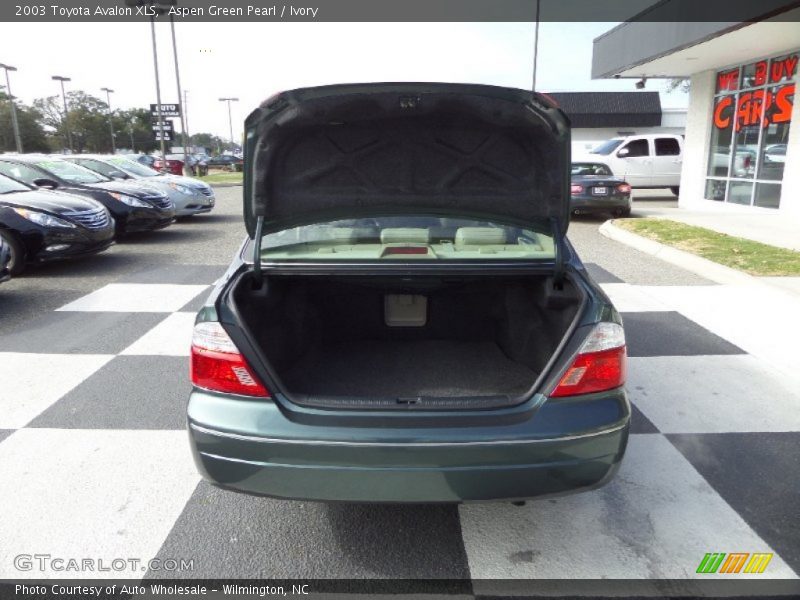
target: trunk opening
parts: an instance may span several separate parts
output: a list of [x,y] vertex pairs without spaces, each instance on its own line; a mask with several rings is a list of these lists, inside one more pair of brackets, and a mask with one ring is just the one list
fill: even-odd
[[253,289],[252,272],[239,280],[231,296],[243,328],[265,357],[278,389],[298,404],[330,406],[366,407],[372,402],[383,407],[450,403],[461,408],[472,406],[484,408],[516,404],[529,392],[568,331],[581,303],[581,293],[568,278],[557,289],[551,276],[415,276],[411,279],[400,277],[267,275],[260,289]]

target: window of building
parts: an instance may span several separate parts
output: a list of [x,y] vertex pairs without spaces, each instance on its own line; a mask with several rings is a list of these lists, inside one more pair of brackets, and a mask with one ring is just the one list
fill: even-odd
[[717,73],[705,195],[706,199],[760,207],[778,208],[784,171],[784,165],[794,99],[799,53],[763,60]]

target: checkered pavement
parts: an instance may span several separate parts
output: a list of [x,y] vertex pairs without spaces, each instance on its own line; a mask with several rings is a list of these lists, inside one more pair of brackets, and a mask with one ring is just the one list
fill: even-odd
[[[23,552],[68,557],[194,558],[195,570],[169,576],[281,578],[448,578],[473,580],[475,594],[496,578],[598,578],[677,579],[698,577],[694,571],[706,552],[775,552],[762,578],[796,578],[800,570],[800,387],[788,347],[799,338],[794,324],[783,322],[791,303],[787,297],[730,285],[639,286],[626,283],[598,266],[588,267],[624,315],[630,356],[629,391],[634,408],[631,440],[621,471],[608,486],[590,493],[531,501],[523,507],[500,503],[441,506],[330,505],[263,499],[221,491],[201,482],[192,462],[184,427],[188,382],[188,342],[195,313],[224,266],[172,265],[125,277],[27,323],[0,340],[0,479],[8,488],[0,494],[0,579],[42,575],[15,571],[12,557]],[[770,310],[752,311],[767,302]]]

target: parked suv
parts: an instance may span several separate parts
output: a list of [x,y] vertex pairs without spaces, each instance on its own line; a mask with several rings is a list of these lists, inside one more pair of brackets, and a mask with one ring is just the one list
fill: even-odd
[[342,85],[287,91],[264,103],[247,118],[243,199],[247,240],[199,314],[193,331],[188,425],[194,458],[204,478],[221,487],[257,494],[328,501],[403,502],[455,502],[471,500],[513,500],[603,486],[614,474],[626,448],[631,410],[624,389],[626,353],[621,317],[586,271],[566,236],[570,211],[570,135],[567,118],[546,97],[526,91],[488,86],[427,83]]
[[600,162],[607,165],[615,177],[622,178],[634,188],[670,188],[675,195],[679,194],[684,142],[682,135],[652,134],[613,138],[600,144],[585,154],[579,154],[573,157],[576,162]]

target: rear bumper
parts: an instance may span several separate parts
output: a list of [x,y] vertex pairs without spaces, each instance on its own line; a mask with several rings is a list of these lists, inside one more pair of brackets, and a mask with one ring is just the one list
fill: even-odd
[[194,460],[203,477],[214,484],[237,491],[274,497],[326,501],[365,502],[445,502],[513,500],[592,489],[606,483],[616,471],[627,444],[630,409],[623,389],[600,395],[586,396],[584,401],[547,402],[532,410],[528,419],[509,424],[468,427],[336,427],[304,424],[291,421],[276,402],[230,398],[195,390],[189,401],[189,432]]
[[570,201],[570,209],[574,211],[577,210],[583,212],[604,212],[622,209],[627,209],[631,208],[631,200],[630,195],[624,196],[572,197]]

